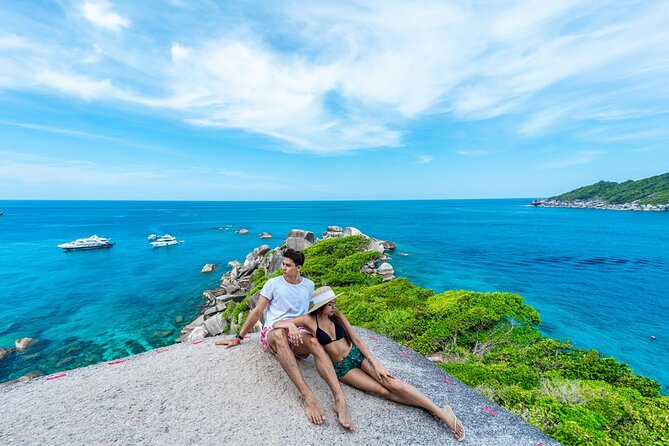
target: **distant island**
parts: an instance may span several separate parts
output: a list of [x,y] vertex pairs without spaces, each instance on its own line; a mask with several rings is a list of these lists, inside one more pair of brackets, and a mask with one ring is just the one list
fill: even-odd
[[663,174],[639,180],[630,180],[620,183],[605,181],[600,181],[594,184],[576,189],[563,194],[548,198],[534,200],[530,205],[538,207],[552,207],[585,208],[617,210],[654,211],[669,211],[669,173]]

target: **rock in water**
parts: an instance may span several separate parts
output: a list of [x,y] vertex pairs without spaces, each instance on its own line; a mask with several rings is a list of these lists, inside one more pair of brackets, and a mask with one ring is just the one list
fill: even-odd
[[15,342],[16,350],[19,352],[23,352],[25,351],[36,342],[36,340],[31,338],[17,338]]
[[7,358],[11,352],[11,349],[0,348],[0,361],[1,361]]
[[201,270],[202,273],[208,273],[213,271],[217,266],[216,264],[208,263],[204,265],[204,266]]

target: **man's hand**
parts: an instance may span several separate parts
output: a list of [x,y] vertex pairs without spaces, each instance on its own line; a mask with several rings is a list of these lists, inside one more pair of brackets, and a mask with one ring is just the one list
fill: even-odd
[[235,337],[231,339],[216,340],[215,345],[223,345],[227,348],[235,347],[241,343],[241,340]]

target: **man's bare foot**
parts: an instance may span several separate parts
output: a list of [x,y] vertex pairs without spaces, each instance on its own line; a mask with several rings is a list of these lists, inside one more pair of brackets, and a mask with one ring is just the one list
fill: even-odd
[[325,420],[325,415],[323,411],[314,398],[310,398],[302,400],[304,405],[306,415],[310,422],[314,424],[322,424]]
[[342,427],[346,429],[352,431],[356,429],[353,423],[348,414],[348,409],[346,403],[343,401],[335,401],[335,405],[334,403],[333,408],[338,417],[338,420]]
[[437,416],[440,420],[444,422],[451,431],[456,441],[460,441],[464,440],[465,436],[465,432],[464,427],[461,422],[457,418],[454,413],[452,409],[449,405],[445,405]]

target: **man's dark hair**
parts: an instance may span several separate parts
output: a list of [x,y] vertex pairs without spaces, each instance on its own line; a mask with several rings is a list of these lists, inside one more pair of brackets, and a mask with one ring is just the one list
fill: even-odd
[[303,265],[305,260],[305,258],[304,254],[291,248],[289,248],[284,251],[283,252],[283,257],[286,257],[292,259],[296,266],[297,265]]

